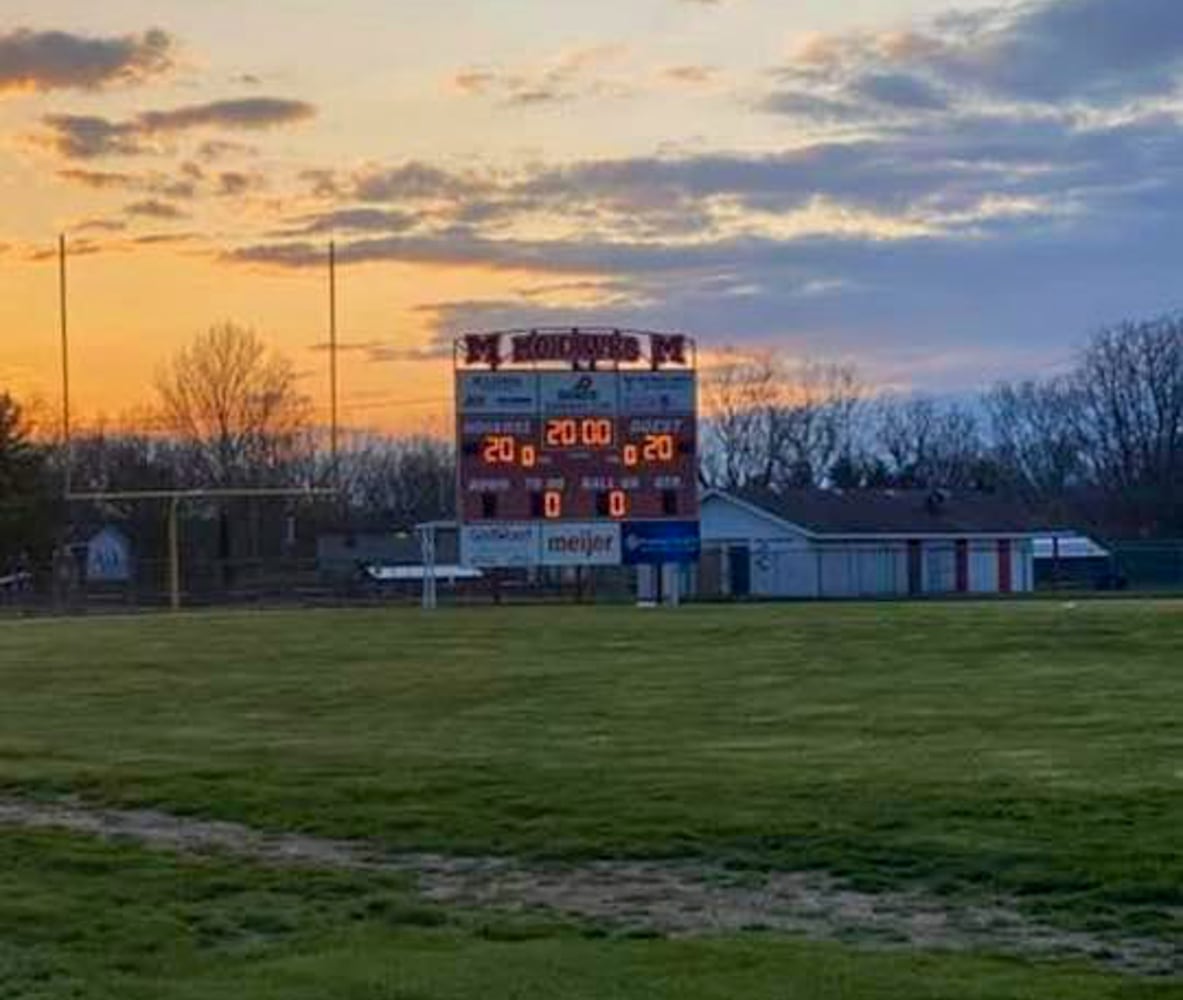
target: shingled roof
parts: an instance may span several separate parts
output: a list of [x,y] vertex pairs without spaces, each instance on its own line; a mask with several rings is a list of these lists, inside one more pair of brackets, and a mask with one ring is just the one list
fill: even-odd
[[779,492],[747,491],[735,494],[737,498],[818,535],[837,536],[885,534],[897,535],[920,535],[1031,534],[1053,530],[1017,501],[997,494],[922,490],[833,490],[811,489]]

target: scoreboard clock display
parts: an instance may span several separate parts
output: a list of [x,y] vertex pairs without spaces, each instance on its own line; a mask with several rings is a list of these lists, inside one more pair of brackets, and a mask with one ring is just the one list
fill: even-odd
[[[571,553],[571,529],[584,528],[601,543],[586,542],[593,562],[629,561],[628,534],[612,528],[639,522],[676,522],[697,538],[697,386],[685,338],[566,330],[561,332],[532,331],[506,335],[474,335],[460,342],[456,375],[458,506],[463,538],[484,540],[468,546],[471,564],[497,564],[496,544],[540,547],[536,561],[520,553],[506,553],[505,565],[540,563],[579,564],[578,553]],[[548,539],[564,534],[565,539],[547,559]],[[500,352],[506,337],[514,353],[505,359]],[[498,525],[530,530],[496,532]]]

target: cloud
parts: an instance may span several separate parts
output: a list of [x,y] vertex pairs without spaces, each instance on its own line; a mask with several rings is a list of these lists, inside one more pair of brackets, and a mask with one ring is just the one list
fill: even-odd
[[187,214],[171,203],[155,199],[147,199],[126,205],[124,213],[130,216],[160,220],[175,220],[185,218]]
[[258,130],[299,123],[315,116],[316,108],[307,102],[277,98],[262,97],[219,101],[144,112],[122,122],[91,115],[51,114],[42,118],[47,130],[37,140],[67,159],[91,159],[114,155],[133,156],[158,151],[157,140],[177,133],[203,128]]
[[179,167],[180,178],[160,171],[140,172],[113,171],[78,168],[66,168],[57,171],[57,176],[63,180],[99,191],[117,190],[143,192],[174,199],[191,199],[198,195],[198,184],[205,176],[196,165],[186,163]]
[[850,98],[844,99],[793,89],[774,90],[763,96],[757,104],[758,109],[775,114],[790,116],[824,124],[866,122],[872,115],[867,106]]
[[336,232],[375,232],[395,233],[414,228],[418,222],[417,217],[408,213],[367,208],[349,208],[305,216],[295,222],[294,227],[287,231],[289,235],[306,235],[329,234]]
[[497,80],[497,75],[491,72],[473,69],[469,69],[454,74],[451,81],[453,88],[461,93],[469,95],[476,95],[485,93]]
[[122,220],[103,218],[94,218],[81,221],[70,227],[74,232],[121,232],[127,229],[127,222]]
[[199,234],[191,232],[175,232],[173,233],[152,233],[142,234],[131,238],[128,242],[136,246],[155,246],[194,243],[202,238]]
[[459,173],[420,161],[408,161],[394,166],[365,166],[345,175],[337,175],[330,171],[310,170],[302,174],[303,179],[311,183],[313,193],[323,196],[344,195],[365,202],[430,201],[452,201],[472,198],[489,191],[492,186],[491,180],[468,173]]
[[713,82],[718,74],[718,70],[712,66],[697,64],[687,64],[668,67],[662,71],[662,77],[667,80],[676,84],[694,86],[702,86]]
[[216,183],[215,194],[221,197],[239,197],[253,191],[265,188],[267,183],[265,178],[262,174],[239,171],[221,171],[216,174]]
[[57,31],[34,31],[22,28],[0,34],[0,93],[18,91],[46,91],[60,89],[95,89],[114,84],[135,83],[166,72],[174,66],[175,40],[163,30],[151,29],[140,34],[98,38]]
[[613,66],[621,62],[628,51],[624,45],[604,44],[566,49],[537,65],[511,68],[469,67],[453,74],[449,82],[451,89],[465,96],[493,98],[503,105],[521,107],[561,104],[589,97],[622,97],[635,92],[635,85],[627,76],[610,72]]
[[148,134],[167,133],[205,127],[251,130],[265,129],[303,122],[315,116],[317,108],[304,101],[270,97],[254,97],[217,101],[160,111],[143,112],[132,121],[136,131]]
[[[1111,106],[1149,95],[1165,95],[1176,88],[1183,65],[1183,5],[1171,0],[1038,0],[944,15],[922,26],[887,32],[856,31],[811,37],[779,73],[791,91],[819,86],[869,102],[916,110],[943,110],[953,98],[968,102],[984,100],[1052,104],[1068,101]],[[775,99],[764,102],[768,110],[777,110]]]
[[944,183],[980,172],[973,164],[955,165],[942,161],[914,161],[902,144],[869,140],[815,143],[776,153],[757,155],[715,153],[678,157],[638,157],[614,160],[587,161],[539,171],[519,185],[517,192],[524,197],[552,205],[591,205],[619,216],[673,223],[713,201],[727,200],[744,209],[783,213],[802,208],[821,196],[854,206],[896,211],[919,201]]
[[[366,363],[379,364],[404,361],[434,360],[446,356],[451,350],[451,345],[432,343],[422,347],[399,347],[389,341],[374,339],[365,341],[350,341],[338,342],[336,349],[338,353],[361,354]],[[321,342],[311,346],[309,350],[319,353],[325,353],[333,348],[329,342]]]
[[1106,0],[1056,0],[1022,6],[1012,14],[1004,12],[979,30],[977,43],[961,51],[954,49],[934,61],[947,64],[949,74],[1016,97],[1053,100],[1067,97],[1122,96],[1158,91],[1172,84],[1183,61],[1183,8],[1173,0],[1123,0],[1118,5]]
[[100,116],[64,114],[51,114],[42,118],[47,131],[39,140],[65,159],[89,159],[112,155],[138,155],[146,151],[146,147],[137,136],[135,128],[129,124],[113,122]]
[[203,161],[209,163],[221,161],[232,157],[253,156],[258,152],[257,148],[248,144],[225,140],[207,140],[197,147],[196,155]]
[[854,82],[852,89],[854,95],[865,100],[899,109],[912,111],[943,110],[949,107],[948,97],[935,86],[921,78],[904,73],[880,72],[867,74]]
[[135,175],[125,172],[92,170],[76,168],[58,170],[56,175],[65,180],[98,190],[115,189],[122,189],[135,186],[137,182]]
[[[104,248],[103,244],[88,238],[82,238],[69,241],[69,253],[70,257],[88,256],[100,253]],[[56,243],[52,245],[29,246],[24,250],[24,259],[30,262],[40,262],[57,259],[59,251]]]

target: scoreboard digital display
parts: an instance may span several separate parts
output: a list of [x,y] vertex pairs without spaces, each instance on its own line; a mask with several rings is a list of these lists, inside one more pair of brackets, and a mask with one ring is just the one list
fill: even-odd
[[[458,508],[467,563],[478,565],[580,564],[585,554],[589,564],[631,561],[639,545],[627,545],[633,537],[673,539],[664,549],[657,543],[656,556],[679,562],[678,538],[685,536],[682,549],[697,548],[697,385],[687,340],[681,337],[567,330],[471,335],[459,342],[456,376]],[[660,533],[649,527],[629,533],[627,526],[642,522],[668,522],[672,527]],[[500,354],[505,339],[514,351],[508,359]]]

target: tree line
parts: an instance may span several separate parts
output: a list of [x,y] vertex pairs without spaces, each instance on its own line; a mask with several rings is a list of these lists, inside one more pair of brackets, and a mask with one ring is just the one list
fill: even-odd
[[[75,540],[70,531],[112,521],[122,525],[143,558],[163,561],[167,544],[163,502],[115,498],[112,494],[147,491],[333,487],[338,492],[330,499],[229,497],[186,501],[186,546],[204,558],[222,561],[314,553],[316,535],[323,531],[391,531],[450,513],[454,479],[450,444],[426,435],[392,436],[346,432],[335,458],[291,360],[269,348],[253,330],[228,323],[210,328],[176,353],[156,375],[153,403],[117,427],[100,422],[75,433],[68,448],[52,437],[53,428],[35,426],[12,395],[0,391],[0,579],[16,565],[46,565],[55,551]],[[66,482],[72,493],[107,497],[65,503]],[[295,538],[286,526],[298,511],[302,533]]]
[[781,491],[804,487],[980,490],[1015,494],[1053,521],[1081,526],[1109,538],[1177,537],[1183,533],[1183,318],[1173,315],[1142,322],[1128,322],[1096,333],[1079,351],[1068,371],[1053,377],[1000,383],[982,394],[958,399],[868,391],[852,366],[788,362],[773,353],[726,356],[705,381],[704,483],[726,489]]
[[[1014,493],[1058,523],[1075,524],[1108,538],[1177,537],[1183,533],[1183,318],[1169,316],[1103,329],[1080,349],[1070,370],[1050,378],[1001,383],[980,395],[956,399],[869,390],[853,366],[790,361],[776,354],[727,352],[704,372],[700,478],[703,484],[737,491],[782,491],[799,488],[874,488],[976,490]],[[67,471],[74,492],[331,485],[340,488],[335,499],[305,506],[300,516],[311,530],[389,530],[452,515],[455,460],[451,443],[429,436],[396,437],[346,432],[334,458],[292,364],[249,329],[225,323],[203,333],[178,352],[156,377],[154,404],[131,431],[99,424],[75,436],[68,451],[33,426],[12,394],[0,392],[0,577],[13,560],[41,560],[64,542],[72,521],[110,519],[125,522],[141,545],[158,550],[165,544],[159,506],[116,500],[66,506],[62,499]],[[207,524],[204,544],[222,558],[283,550],[280,500],[266,506],[243,499],[194,504],[189,516]]]

